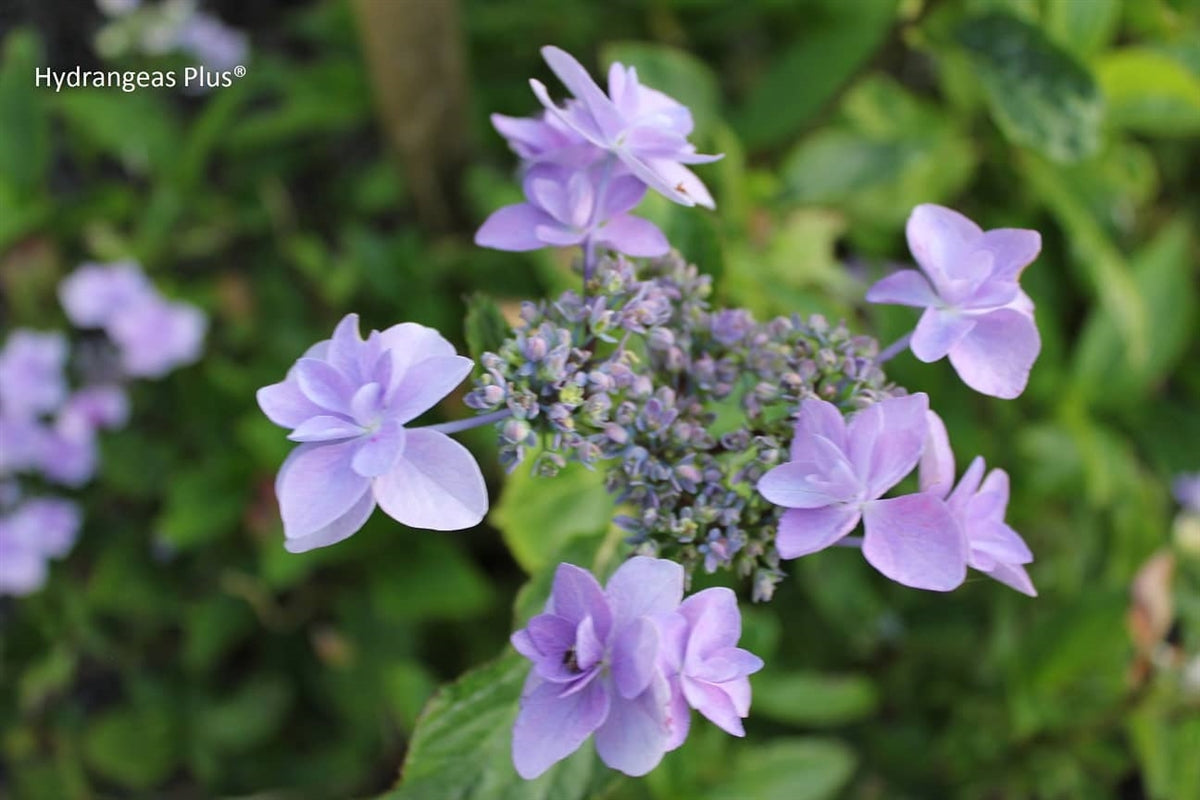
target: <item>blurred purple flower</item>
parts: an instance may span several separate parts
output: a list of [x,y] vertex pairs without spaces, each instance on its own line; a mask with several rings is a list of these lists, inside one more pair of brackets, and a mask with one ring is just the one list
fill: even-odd
[[867,561],[889,578],[910,587],[948,592],[965,579],[967,553],[963,533],[943,501],[926,492],[879,500],[917,465],[926,439],[928,399],[924,393],[909,396],[887,398],[856,413],[848,425],[835,405],[818,399],[805,399],[801,405],[791,446],[791,461],[771,469],[758,481],[758,491],[769,501],[787,509],[780,518],[776,546],[782,558],[793,558],[822,550],[850,533],[862,518],[865,532],[862,548]]
[[187,18],[177,32],[176,47],[192,56],[202,65],[215,71],[227,71],[245,63],[249,50],[249,42],[247,34],[228,25],[213,15],[197,12]]
[[741,720],[748,715],[751,698],[750,684],[747,676],[760,670],[764,664],[760,658],[736,646],[741,634],[741,619],[735,594],[728,588],[716,587],[701,591],[687,598],[663,625],[662,657],[671,687],[670,738],[668,750],[683,744],[690,726],[689,706],[732,735],[745,736]]
[[106,331],[119,350],[122,369],[128,376],[158,378],[177,367],[192,363],[198,359],[202,351],[208,321],[200,310],[186,303],[170,302],[153,293],[116,312],[106,323]]
[[128,422],[130,411],[128,395],[121,387],[109,384],[100,384],[82,388],[71,395],[61,409],[58,416],[58,425],[80,431],[85,427],[92,430],[121,428]]
[[26,329],[17,329],[10,334],[0,354],[0,411],[7,419],[28,419],[56,409],[66,397],[67,389],[64,367],[67,356],[67,341],[59,332],[38,332]]
[[535,79],[530,82],[536,96],[548,111],[593,145],[616,156],[637,178],[675,202],[689,206],[697,204],[711,208],[715,205],[707,189],[695,174],[684,165],[713,162],[722,156],[699,154],[686,138],[693,130],[692,116],[688,108],[659,91],[640,85],[634,68],[615,63],[610,68],[606,95],[578,61],[561,49],[547,45],[540,51],[553,72],[576,98],[561,108],[553,102],[545,86]]
[[50,558],[59,558],[67,554],[73,546],[81,523],[81,517],[78,507],[70,501],[52,498],[33,498],[24,502],[13,512],[0,519],[0,594],[26,595],[40,589],[47,576],[46,560]]
[[1020,535],[1004,522],[1009,496],[1009,477],[1003,469],[994,469],[984,478],[985,464],[982,457],[975,457],[956,487],[952,491],[955,464],[944,423],[933,411],[928,413],[929,432],[920,464],[920,482],[922,491],[944,499],[948,508],[959,523],[968,543],[967,565],[1029,596],[1038,596],[1024,565],[1033,561],[1033,555]]
[[604,174],[606,167],[600,165],[579,171],[550,165],[538,165],[529,169],[524,177],[523,186],[528,202],[502,207],[487,219],[476,234],[475,241],[482,246],[511,251],[527,251],[549,246],[600,246],[633,256],[659,256],[669,251],[669,245],[661,230],[648,221],[626,213],[640,202],[646,191],[645,185],[632,175],[624,174],[613,177]]
[[599,757],[609,766],[630,775],[644,775],[654,768],[667,750],[672,734],[669,719],[670,686],[659,665],[659,625],[678,609],[682,598],[684,575],[679,563],[637,556],[620,565],[603,591],[592,575],[579,567],[560,563],[545,610],[510,638],[515,649],[535,664],[524,687],[513,734],[512,753],[517,773],[528,780],[536,777],[573,752],[593,733]]
[[547,163],[579,169],[589,166],[601,158],[606,153],[587,140],[555,114],[544,112],[539,117],[521,118],[497,114],[491,116],[492,125],[508,142],[510,149],[529,164]]
[[258,390],[259,405],[274,424],[294,429],[288,438],[301,443],[281,465],[276,484],[288,551],[299,552],[339,542],[360,529],[378,503],[389,516],[411,527],[455,531],[479,524],[487,510],[488,500],[482,473],[468,450],[441,432],[427,428],[404,428],[405,424],[429,409],[465,378],[474,365],[471,360],[457,355],[452,345],[431,328],[404,322],[382,332],[372,331],[365,341],[359,335],[357,314],[346,315],[330,338],[315,345],[290,369],[284,381]]
[[75,325],[82,328],[103,328],[124,309],[156,293],[153,286],[135,262],[118,262],[110,264],[86,263],[60,282],[58,289],[59,300],[69,320]]
[[924,275],[914,270],[903,270],[881,279],[866,292],[868,302],[901,304],[925,309],[912,336],[910,347],[917,359],[929,363],[947,356],[963,382],[980,393],[1002,398],[1016,398],[1024,389],[1041,345],[1033,314],[1033,303],[1017,284],[1022,270],[1036,258],[1042,243],[1037,231],[1021,229],[998,229],[985,232],[965,216],[942,206],[926,204],[915,207],[907,223],[908,244]]
[[1200,472],[1196,473],[1178,475],[1173,482],[1173,494],[1182,507],[1196,513],[1200,513]]

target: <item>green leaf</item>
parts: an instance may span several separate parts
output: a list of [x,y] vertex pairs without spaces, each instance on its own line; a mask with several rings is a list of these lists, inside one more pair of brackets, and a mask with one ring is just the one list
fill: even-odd
[[477,360],[486,352],[498,352],[501,346],[512,331],[495,301],[486,294],[475,292],[467,301],[467,310],[464,323],[464,333],[471,357]]
[[491,585],[479,569],[450,538],[429,536],[427,532],[402,529],[396,533],[404,537],[403,556],[385,570],[380,570],[371,580],[369,586],[370,595],[376,610],[382,619],[395,622],[420,619],[460,619],[472,616],[487,609],[493,598]]
[[89,766],[107,779],[126,787],[138,790],[146,790],[164,781],[171,773],[177,761],[176,732],[168,710],[162,706],[149,704],[139,708],[119,708],[95,717],[87,727],[84,740],[84,755]]
[[499,503],[492,510],[488,521],[501,531],[504,539],[517,562],[531,574],[547,565],[551,556],[569,540],[580,536],[599,535],[608,529],[613,513],[613,501],[603,485],[603,473],[598,470],[589,470],[578,464],[568,464],[553,480],[533,476],[528,465],[533,454],[507,478]]
[[35,86],[35,69],[43,63],[39,39],[29,31],[17,30],[3,39],[3,61],[0,65],[0,137],[0,180],[22,196],[41,193],[50,154],[49,122],[39,95],[53,90]]
[[164,540],[181,550],[187,550],[207,544],[223,535],[235,530],[244,509],[250,488],[236,462],[218,457],[214,457],[192,468],[176,472],[168,484],[166,503],[156,526]]
[[1197,301],[1193,286],[1194,261],[1191,256],[1190,222],[1181,215],[1164,227],[1150,243],[1132,259],[1130,267],[1136,291],[1145,303],[1147,318],[1152,321],[1147,330],[1147,344],[1144,357],[1140,357],[1122,337],[1118,323],[1103,309],[1093,310],[1081,334],[1074,363],[1074,381],[1090,401],[1108,407],[1139,407],[1154,385],[1168,377],[1195,338]]
[[[162,96],[150,91],[126,93],[104,88],[71,89],[54,96],[54,106],[64,119],[68,131],[96,150],[117,160],[128,170],[141,174],[152,172],[162,174],[175,167],[182,134],[169,106],[162,101]],[[129,120],[138,120],[137,124],[131,125]]]
[[978,72],[994,119],[1007,138],[1015,144],[1033,148],[1059,163],[1077,161],[1094,153],[1099,147],[1103,109],[1102,98],[1090,73],[1068,53],[1054,44],[1036,27],[1004,13],[992,13],[967,19],[958,29],[957,38],[967,51]]
[[1111,40],[1120,21],[1121,2],[1116,0],[1051,0],[1045,4],[1045,17],[1044,28],[1056,43],[1081,58],[1085,59],[1105,47]]
[[292,701],[292,686],[281,674],[260,673],[247,680],[232,694],[216,702],[206,702],[195,713],[192,721],[196,734],[204,746],[225,753],[244,752],[260,744],[276,733],[282,724]]
[[627,41],[606,44],[601,51],[601,60],[606,64],[617,62],[636,68],[639,81],[642,85],[661,91],[688,107],[693,116],[698,137],[708,136],[719,114],[721,96],[716,76],[708,65],[690,53],[665,45],[646,42]]
[[702,800],[819,800],[835,797],[852,775],[855,763],[853,752],[845,745],[835,740],[812,738],[783,738],[752,746],[744,746],[738,751],[731,777],[705,793]]
[[1107,54],[1097,64],[1097,77],[1108,103],[1108,117],[1115,126],[1143,134],[1169,136],[1190,136],[1200,133],[1200,77],[1171,57],[1148,49],[1128,48]]
[[595,760],[590,748],[586,746],[535,780],[526,781],[517,775],[511,761],[511,732],[521,688],[530,668],[528,661],[509,650],[497,660],[472,671],[439,691],[429,703],[417,724],[403,769],[400,785],[380,800],[467,800],[471,798],[495,798],[499,800],[573,800],[584,797],[591,779]]
[[818,6],[793,44],[771,61],[768,71],[755,81],[743,107],[735,118],[735,126],[748,148],[758,148],[782,143],[795,134],[822,109],[881,45],[894,22],[896,3],[892,0],[860,0],[854,3],[826,2]]
[[754,707],[755,714],[799,726],[839,725],[869,716],[874,712],[878,703],[878,695],[874,685],[868,678],[856,675],[829,675],[813,672],[782,672],[768,668],[753,677]]

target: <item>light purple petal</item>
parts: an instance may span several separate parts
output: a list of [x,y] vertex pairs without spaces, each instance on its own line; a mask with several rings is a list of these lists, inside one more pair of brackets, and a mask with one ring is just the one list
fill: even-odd
[[326,415],[319,415],[310,418],[301,423],[287,438],[293,441],[300,442],[316,442],[331,441],[356,437],[363,433],[363,428],[341,417]]
[[936,591],[949,591],[962,584],[966,574],[967,551],[964,533],[943,501],[929,494],[920,493],[868,503],[863,511],[865,533],[862,551],[868,562],[888,578],[910,587]]
[[941,295],[948,281],[956,278],[955,268],[976,244],[983,232],[975,223],[956,211],[935,204],[921,204],[914,209],[906,223],[906,234],[910,250],[920,266],[930,278],[936,291]]
[[475,234],[474,240],[477,245],[505,251],[521,252],[541,249],[547,245],[536,235],[539,227],[556,225],[555,220],[547,213],[528,203],[521,203],[503,207],[492,213]]
[[633,620],[618,631],[613,647],[611,667],[615,687],[622,698],[630,699],[645,691],[654,675],[658,653],[659,639],[657,627],[647,618],[642,617]]
[[605,592],[613,612],[614,623],[618,631],[637,617],[671,613],[679,607],[683,595],[684,573],[682,566],[672,561],[641,556],[636,556],[623,563],[609,579]]
[[683,601],[678,613],[689,622],[689,630],[684,664],[698,664],[713,653],[736,644],[741,634],[741,618],[735,593],[727,587],[713,587],[693,594]]
[[694,680],[684,676],[681,681],[686,699],[691,706],[723,730],[735,736],[744,736],[744,730],[740,716],[731,698],[721,686],[698,680]]
[[483,476],[474,458],[466,448],[444,434],[426,428],[408,430],[404,451],[390,471],[374,479],[375,496],[381,508],[394,519],[412,527],[445,531],[474,527],[482,520],[488,509],[488,496]]
[[930,308],[922,314],[914,331],[910,344],[910,348],[916,358],[926,363],[931,363],[945,357],[953,346],[962,340],[975,326],[975,319],[957,312]]
[[676,676],[668,680],[670,694],[666,714],[666,726],[668,730],[668,738],[664,748],[669,752],[681,746],[687,738],[690,728],[690,708],[684,695],[680,678]]
[[936,412],[929,410],[927,414],[927,432],[919,464],[919,484],[921,492],[928,492],[940,498],[945,498],[953,487],[955,475],[955,461],[944,422]]
[[605,192],[601,212],[601,219],[611,219],[633,209],[645,196],[647,189],[646,185],[633,175],[621,175],[611,180]]
[[986,573],[994,579],[1001,582],[1018,591],[1031,597],[1036,597],[1038,594],[1026,570],[1023,566],[1015,564],[998,564],[996,567]]
[[715,203],[710,193],[694,172],[676,161],[659,158],[642,159],[628,153],[619,153],[623,161],[636,176],[672,201],[687,206],[700,205],[710,209],[715,207]]
[[405,423],[431,408],[446,396],[469,375],[475,364],[471,359],[457,355],[432,357],[412,364],[388,401],[392,413],[398,422]]
[[[539,655],[562,654],[574,646],[577,636],[577,627],[568,620],[555,614],[540,614],[530,620],[525,630],[527,636]],[[590,620],[590,617],[585,617],[584,621]]]
[[362,382],[367,378],[361,373],[364,366],[360,362],[360,354],[363,349],[363,342],[359,330],[359,318],[357,314],[351,313],[343,317],[336,327],[330,341],[327,357],[328,362],[352,383],[357,384]]
[[757,490],[770,502],[783,507],[811,509],[854,500],[862,489],[844,456],[827,439],[816,437],[809,441],[813,449],[805,457],[772,468],[758,481]]
[[404,450],[407,432],[395,419],[388,419],[379,429],[368,435],[363,436],[355,442],[356,450],[352,462],[352,468],[360,475],[371,479],[389,472]]
[[791,460],[801,460],[808,456],[809,440],[815,436],[821,436],[829,440],[839,450],[844,453],[846,449],[846,420],[836,406],[826,401],[815,398],[806,398],[801,404],[797,419],[791,452]]
[[519,776],[528,780],[536,778],[557,762],[574,752],[592,732],[604,722],[609,713],[609,696],[601,681],[594,680],[580,691],[564,697],[559,697],[560,687],[550,682],[537,685],[521,699],[521,706],[513,729],[512,750],[513,763]]
[[596,241],[600,244],[627,255],[638,257],[654,257],[666,254],[670,248],[669,243],[662,231],[655,225],[647,220],[627,214],[621,214],[611,218],[597,230]]
[[992,279],[1015,282],[1025,267],[1035,259],[1041,250],[1041,236],[1036,230],[1002,228],[986,231],[977,246],[988,249],[994,256]]
[[949,351],[949,360],[965,384],[983,394],[1005,399],[1015,398],[1022,393],[1027,383],[1030,370],[1040,351],[1041,344],[1037,328],[1031,317],[1010,309],[1001,309],[975,318],[976,324],[973,330]]
[[567,89],[583,104],[603,135],[610,140],[616,137],[624,126],[624,120],[614,104],[578,61],[569,54],[557,47],[548,46],[541,48],[541,54],[551,69]]
[[435,329],[415,323],[407,322],[391,326],[379,334],[379,340],[383,348],[390,351],[392,363],[392,382],[394,386],[404,381],[407,373],[411,366],[427,359],[455,356],[456,352],[453,345]]
[[588,617],[592,617],[598,638],[605,640],[611,628],[612,616],[604,591],[590,572],[572,564],[561,563],[556,569],[550,597],[545,613],[554,613],[576,625]]
[[607,718],[596,731],[595,742],[598,754],[605,765],[631,776],[645,775],[656,767],[665,753],[671,733],[667,725],[667,708],[670,701],[669,688],[661,677],[642,694],[631,700],[614,697]]
[[355,390],[346,377],[328,362],[312,358],[301,358],[295,366],[294,373],[297,384],[304,396],[320,407],[338,414],[350,415],[350,403]]
[[589,615],[584,618],[576,628],[575,637],[575,649],[576,662],[580,670],[589,670],[603,658],[606,643],[597,636],[594,618]]
[[922,392],[907,396],[887,398],[856,413],[849,423],[847,437],[850,460],[859,479],[866,485],[869,499],[878,498],[893,487],[915,467],[920,457],[927,431],[928,396]]
[[48,570],[45,556],[26,548],[14,546],[0,539],[0,597],[6,594],[21,596],[27,595],[40,589],[47,579]]
[[271,422],[284,428],[296,428],[309,418],[323,414],[324,410],[305,397],[292,377],[285,381],[260,388],[256,395],[259,406]]
[[867,290],[865,298],[868,302],[895,304],[917,307],[927,307],[937,303],[937,297],[927,279],[917,271],[907,269],[896,272],[881,279]]
[[284,544],[286,551],[293,553],[304,552],[315,548],[328,546],[344,540],[360,530],[374,510],[376,503],[370,491],[363,493],[361,497],[349,510],[327,525],[313,532],[303,536],[286,538]]
[[352,442],[332,444],[302,444],[291,452],[281,467],[276,480],[276,487],[285,534],[289,538],[305,537],[326,527],[350,511],[370,489],[370,481],[354,472],[350,465],[355,449]]
[[1025,564],[1033,561],[1033,554],[1018,533],[1005,523],[996,521],[986,521],[976,524],[968,524],[966,529],[973,560],[979,554],[985,555],[995,563],[1008,564]]
[[788,509],[781,517],[775,544],[781,558],[790,559],[813,553],[824,549],[849,533],[858,523],[861,513],[855,505],[839,504],[816,509]]
[[956,517],[965,518],[967,508],[977,492],[986,467],[982,456],[975,456],[957,485],[946,499],[947,505]]

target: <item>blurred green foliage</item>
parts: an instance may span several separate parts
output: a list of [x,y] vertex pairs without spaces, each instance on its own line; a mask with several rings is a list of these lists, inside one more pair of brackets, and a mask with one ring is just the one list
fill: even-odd
[[[166,291],[202,305],[213,319],[203,362],[134,393],[134,425],[104,439],[101,476],[81,494],[88,514],[81,542],[39,595],[0,603],[0,795],[31,799],[228,796],[277,789],[273,797],[351,797],[390,791],[406,749],[412,750],[395,798],[516,798],[1139,797],[1200,798],[1200,690],[1182,675],[1200,656],[1200,520],[1174,516],[1166,479],[1200,467],[1197,227],[1200,211],[1200,4],[1192,0],[803,0],[799,2],[462,0],[474,155],[460,182],[462,229],[434,235],[418,226],[405,182],[379,131],[350,3],[333,0],[282,10],[249,31],[254,46],[247,79],[208,94],[35,89],[35,65],[66,66],[59,36],[20,26],[0,40],[0,279],[3,325],[64,326],[53,289],[81,261],[136,257]],[[982,578],[945,597],[891,585],[841,549],[801,559],[771,605],[746,609],[745,644],[766,659],[744,741],[697,721],[688,744],[640,782],[607,772],[586,748],[533,784],[519,781],[507,760],[508,732],[524,670],[504,643],[514,623],[539,610],[558,560],[610,571],[622,556],[606,496],[587,472],[548,481],[499,474],[487,431],[467,438],[488,472],[494,503],[487,527],[454,536],[408,531],[380,514],[348,542],[300,556],[284,553],[271,485],[289,443],[257,410],[252,397],[351,309],[376,329],[403,319],[434,326],[472,352],[489,345],[516,299],[559,291],[573,281],[559,253],[501,254],[473,247],[470,227],[514,194],[511,158],[485,115],[534,113],[527,77],[548,77],[536,48],[559,44],[597,70],[614,59],[637,65],[644,81],[692,105],[700,150],[728,155],[702,172],[719,202],[715,215],[650,198],[643,207],[683,253],[716,278],[720,297],[766,315],[797,310],[842,318],[888,342],[914,324],[911,310],[863,305],[863,288],[907,256],[903,220],[919,202],[949,203],[988,227],[1023,226],[1044,232],[1044,254],[1025,274],[1045,346],[1026,395],[1010,403],[972,395],[947,366],[898,357],[888,369],[901,384],[926,391],[948,423],[961,465],[978,452],[1014,478],[1009,518],[1035,551],[1036,601]],[[1148,576],[1138,571],[1155,553],[1169,553],[1174,569]]]

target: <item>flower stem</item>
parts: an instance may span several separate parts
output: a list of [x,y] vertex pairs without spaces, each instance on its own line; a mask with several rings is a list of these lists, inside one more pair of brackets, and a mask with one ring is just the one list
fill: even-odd
[[846,536],[834,543],[834,546],[852,548],[861,548],[863,541],[863,537],[859,536]]
[[876,365],[881,365],[897,355],[904,350],[908,348],[913,332],[909,332],[885,348],[877,357],[875,361]]
[[427,429],[448,434],[479,427],[503,420],[512,416],[512,411],[507,408],[474,417],[426,426],[421,426]]
[[[590,233],[602,221],[600,217],[605,195],[607,191],[616,157],[609,153],[603,164],[601,177],[593,199],[593,206],[588,224]],[[584,289],[586,295],[586,284],[590,279],[596,265],[596,249],[593,237],[589,235],[583,244],[584,253],[583,260],[583,271]]]

